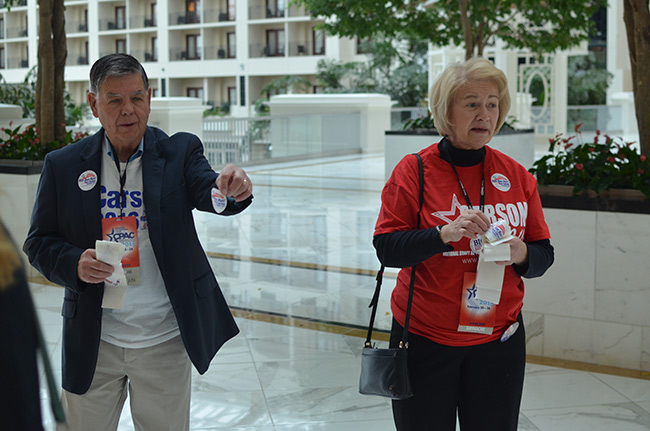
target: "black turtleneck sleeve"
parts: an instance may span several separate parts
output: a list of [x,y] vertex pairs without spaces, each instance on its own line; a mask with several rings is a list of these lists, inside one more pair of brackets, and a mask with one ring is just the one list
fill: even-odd
[[446,251],[452,251],[454,248],[443,243],[436,228],[429,228],[429,229],[406,231],[400,231],[382,234],[378,235],[373,238],[373,244],[377,252],[377,256],[382,264],[388,267],[395,267],[400,268],[409,267],[419,263],[439,253]]
[[554,248],[548,239],[526,243],[528,250],[528,260],[527,264],[521,265],[512,265],[514,270],[521,276],[525,278],[533,278],[542,276],[546,271],[554,262]]
[[[437,254],[455,250],[452,246],[444,244],[440,238],[438,230],[434,227],[428,229],[392,232],[376,235],[373,239],[373,244],[376,250],[378,258],[384,266],[400,268],[410,267],[426,260]],[[549,239],[526,243],[528,251],[528,261],[522,265],[512,265],[513,269],[521,276],[527,278],[541,277],[554,261],[554,249]],[[464,150],[453,147],[445,137],[440,141],[441,157],[453,165],[460,166],[472,166],[482,162],[485,156],[485,147],[478,150]]]
[[[401,231],[377,235],[373,239],[373,244],[376,250],[378,258],[383,265],[389,267],[403,268],[412,266],[422,262],[439,253],[453,250],[452,246],[444,245],[436,228],[429,229],[408,231]],[[525,278],[541,277],[554,262],[554,249],[549,239],[526,243],[528,250],[528,262],[523,265],[512,264],[513,269],[521,276]]]

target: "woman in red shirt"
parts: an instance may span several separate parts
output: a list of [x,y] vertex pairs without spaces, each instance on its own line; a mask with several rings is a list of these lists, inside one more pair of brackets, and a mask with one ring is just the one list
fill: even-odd
[[[420,229],[416,229],[419,204],[419,172],[416,158],[408,155],[398,163],[382,191],[382,203],[373,240],[380,261],[386,266],[402,268],[390,301],[394,318],[390,346],[397,347],[402,335],[412,266],[417,265],[409,330],[409,369],[414,395],[409,399],[392,401],[397,431],[455,430],[457,414],[462,431],[508,431],[517,429],[525,366],[525,335],[520,312],[523,304],[524,286],[522,279],[541,276],[553,263],[554,255],[534,178],[525,168],[512,159],[487,145],[503,124],[511,104],[505,75],[488,60],[477,58],[449,66],[433,86],[429,95],[430,110],[443,140],[419,151],[423,162],[424,184]],[[489,261],[484,235],[493,223],[503,220],[509,228],[510,240],[499,246],[510,257],[506,260]],[[490,285],[497,293],[486,300],[484,286]],[[477,272],[481,282],[476,283]]]

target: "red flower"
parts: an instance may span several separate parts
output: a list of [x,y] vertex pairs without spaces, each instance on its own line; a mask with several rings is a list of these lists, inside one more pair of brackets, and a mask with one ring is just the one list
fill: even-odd
[[595,148],[593,147],[589,147],[588,150],[589,152],[593,153],[595,150]]
[[639,168],[638,171],[639,174],[642,175],[644,174],[644,170],[641,168]]
[[571,143],[566,143],[565,145],[565,149],[568,149],[572,146],[574,145]]
[[645,162],[647,158],[646,155],[641,155],[640,157],[640,161],[643,162]]
[[582,170],[584,169],[584,165],[581,163],[577,163],[576,162],[575,167],[578,170]]
[[615,163],[616,161],[614,157],[611,156],[607,158],[607,161],[611,163]]
[[577,133],[581,132],[579,130],[583,124],[584,123],[580,123],[576,125],[574,129],[576,133]]
[[598,137],[601,133],[600,130],[596,130],[596,134]]

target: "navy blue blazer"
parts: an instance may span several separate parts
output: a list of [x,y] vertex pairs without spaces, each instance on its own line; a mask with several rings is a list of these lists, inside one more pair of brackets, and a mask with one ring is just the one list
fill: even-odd
[[[196,233],[192,212],[194,208],[215,213],[211,199],[211,190],[218,175],[213,171],[203,153],[203,145],[197,136],[181,132],[170,137],[158,128],[148,127],[144,136],[143,171],[143,195],[152,247],[190,359],[200,374],[204,373],[220,347],[239,332]],[[29,232],[23,248],[33,266],[51,281],[66,288],[62,310],[63,319],[62,386],[68,391],[82,395],[89,389],[95,370],[101,333],[103,285],[82,282],[77,276],[77,263],[83,251],[95,247],[95,241],[101,238],[100,182],[104,137],[104,130],[46,156],[39,184]],[[85,191],[78,185],[79,175],[90,170],[97,174],[98,181],[92,189]],[[252,202],[251,197],[238,204],[231,199],[221,215],[238,214]]]

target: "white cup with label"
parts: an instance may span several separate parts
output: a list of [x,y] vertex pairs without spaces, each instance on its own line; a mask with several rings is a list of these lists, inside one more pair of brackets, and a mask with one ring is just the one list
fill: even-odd
[[507,220],[501,219],[491,225],[487,232],[484,235],[487,242],[494,245],[500,244],[509,240],[513,237],[511,231],[509,224]]

